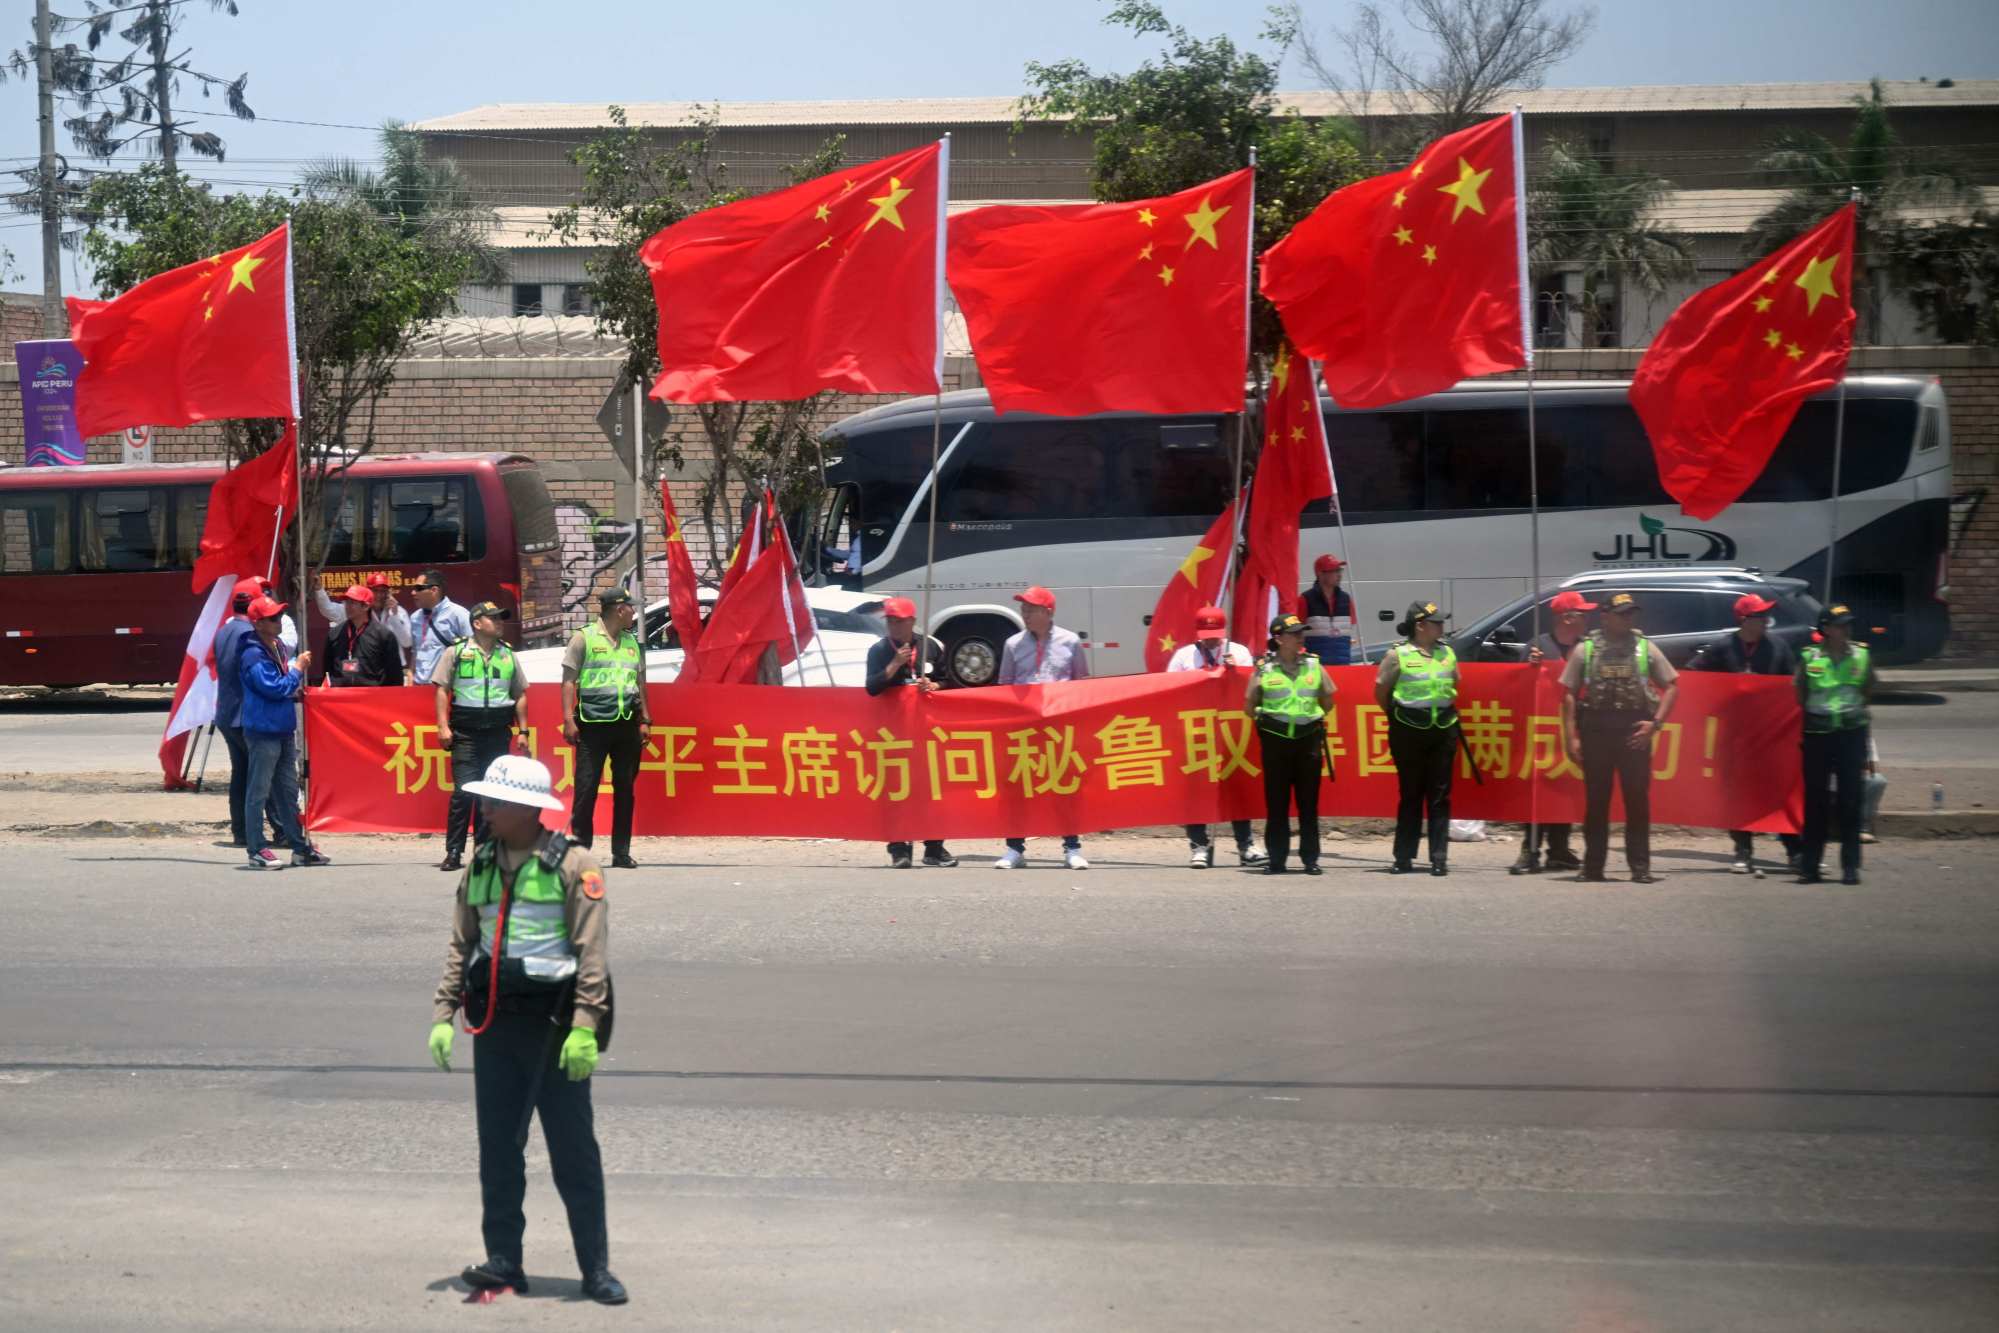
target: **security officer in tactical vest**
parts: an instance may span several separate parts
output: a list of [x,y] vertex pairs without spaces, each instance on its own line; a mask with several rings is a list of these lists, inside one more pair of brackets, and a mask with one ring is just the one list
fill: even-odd
[[466,788],[484,775],[493,760],[509,752],[513,740],[526,726],[526,681],[510,647],[503,641],[501,624],[510,614],[490,601],[478,604],[469,613],[474,637],[454,643],[440,655],[430,681],[436,688],[438,743],[451,752],[453,792],[449,808],[442,871],[460,871],[468,826],[477,819],[474,846],[488,838],[482,818],[476,818],[476,799]]
[[1634,595],[1620,592],[1609,598],[1599,627],[1572,652],[1561,676],[1564,738],[1568,757],[1581,766],[1585,782],[1584,863],[1579,882],[1604,881],[1614,788],[1623,789],[1626,857],[1633,884],[1652,884],[1649,847],[1649,803],[1653,738],[1671,710],[1677,694],[1677,671],[1635,626],[1641,607]]
[[1413,602],[1397,630],[1406,637],[1384,656],[1377,673],[1376,702],[1389,717],[1389,748],[1398,773],[1399,797],[1391,874],[1411,873],[1418,843],[1424,838],[1426,810],[1431,875],[1444,877],[1448,872],[1450,801],[1459,744],[1456,702],[1459,685],[1458,661],[1451,645],[1441,642],[1446,618],[1435,602]]
[[454,1014],[462,1009],[474,1046],[474,1076],[486,1260],[463,1270],[463,1281],[480,1292],[529,1291],[523,1268],[525,1149],[531,1116],[539,1111],[555,1183],[565,1206],[585,1296],[604,1304],[624,1304],[627,1290],[609,1270],[603,1170],[594,1128],[590,1079],[610,1039],[613,1001],[607,956],[607,907],[603,872],[592,855],[542,826],[542,810],[560,810],[547,767],[523,756],[503,755],[468,790],[479,799],[492,839],[480,844],[457,892],[452,938],[435,1001],[429,1049],[440,1070],[450,1071]]
[[644,656],[639,638],[632,630],[636,614],[631,595],[622,589],[610,589],[600,595],[600,620],[575,632],[563,656],[563,736],[576,750],[575,794],[571,825],[578,844],[592,847],[596,797],[606,759],[610,760],[613,786],[612,866],[619,868],[636,868],[630,849],[637,775],[650,727],[646,697]]
[[1835,814],[1840,828],[1842,884],[1860,884],[1862,794],[1869,749],[1869,705],[1875,682],[1869,646],[1852,642],[1853,613],[1844,603],[1825,607],[1817,626],[1822,643],[1804,647],[1795,680],[1803,715],[1802,756],[1805,808],[1800,854],[1800,884],[1820,883],[1829,812],[1828,781],[1837,789]]
[[1285,874],[1290,845],[1289,811],[1295,798],[1299,820],[1298,855],[1305,874],[1321,875],[1318,815],[1318,801],[1325,742],[1325,718],[1331,709],[1335,686],[1318,658],[1304,652],[1307,626],[1298,616],[1284,614],[1269,625],[1268,651],[1251,672],[1244,708],[1254,720],[1260,745],[1266,800],[1265,845],[1268,857],[1263,874]]

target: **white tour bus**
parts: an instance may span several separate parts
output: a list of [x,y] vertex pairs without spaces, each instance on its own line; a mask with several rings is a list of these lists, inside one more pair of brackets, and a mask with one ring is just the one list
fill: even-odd
[[[945,644],[947,669],[961,684],[989,683],[1002,640],[1021,626],[1012,593],[1038,583],[1058,593],[1058,621],[1088,638],[1097,675],[1141,671],[1144,626],[1162,587],[1230,497],[1234,417],[1112,414],[1066,420],[1019,412],[998,417],[981,391],[944,396],[932,630]],[[1300,566],[1305,581],[1318,553],[1344,554],[1368,644],[1383,641],[1410,600],[1438,600],[1461,624],[1528,591],[1531,573],[1525,389],[1519,382],[1476,382],[1385,409],[1325,412],[1346,518],[1345,552],[1330,505],[1315,505],[1304,517]],[[1724,514],[1704,525],[1683,517],[1659,486],[1652,450],[1621,382],[1581,381],[1536,385],[1542,577],[1549,583],[1582,570],[1696,562],[1748,565],[1821,584],[1829,529],[1835,394],[1807,401],[1759,480]],[[1952,479],[1947,407],[1933,379],[1856,376],[1848,380],[1839,510],[1838,599],[1853,604],[1885,661],[1913,662],[1938,653],[1948,633],[1946,591]],[[921,595],[928,540],[932,399],[892,402],[837,422],[825,436],[828,493],[805,546],[823,581],[877,595]]]

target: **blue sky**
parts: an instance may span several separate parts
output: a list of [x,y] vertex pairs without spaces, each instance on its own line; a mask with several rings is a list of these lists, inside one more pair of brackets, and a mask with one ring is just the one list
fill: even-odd
[[[1101,68],[1130,68],[1157,48],[1103,25],[1100,0],[1014,0],[957,6],[877,0],[700,0],[568,0],[349,0],[331,5],[295,0],[240,0],[241,16],[228,19],[195,0],[184,35],[202,69],[222,75],[249,71],[248,97],[262,119],[251,125],[216,116],[207,123],[228,142],[228,164],[195,168],[202,175],[228,181],[284,181],[316,157],[370,153],[370,127],[389,117],[417,119],[500,101],[720,100],[1013,94],[1021,90],[1024,63],[1074,57]],[[1999,72],[1999,4],[1989,0],[1872,0],[1606,0],[1587,45],[1548,79],[1551,86],[1993,76]],[[1264,8],[1253,0],[1162,0],[1170,17],[1195,32],[1256,41]],[[0,165],[13,167],[37,151],[33,78],[0,86]],[[9,290],[40,290],[39,236],[30,215],[0,215],[0,240],[16,257]],[[13,0],[14,29],[0,26],[0,51],[27,40],[33,5]],[[1343,0],[1307,0],[1322,26],[1345,22],[1352,7]],[[1286,87],[1312,86],[1296,66],[1287,68]],[[81,0],[54,0],[56,12],[82,12]],[[79,276],[65,264],[64,289],[76,291]],[[72,148],[59,128],[58,151]]]

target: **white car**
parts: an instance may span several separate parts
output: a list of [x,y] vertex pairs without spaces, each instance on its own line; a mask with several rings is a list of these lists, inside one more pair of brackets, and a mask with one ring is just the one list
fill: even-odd
[[[801,660],[787,665],[782,675],[784,685],[842,686],[865,687],[867,652],[885,633],[880,597],[832,588],[806,588],[806,597],[820,629],[815,640],[804,648]],[[685,656],[672,629],[668,602],[664,599],[649,603],[646,613],[646,677],[649,683],[668,683],[677,679]],[[563,646],[522,650],[516,657],[529,683],[560,683]],[[716,590],[703,586],[698,593],[706,614],[716,599]]]

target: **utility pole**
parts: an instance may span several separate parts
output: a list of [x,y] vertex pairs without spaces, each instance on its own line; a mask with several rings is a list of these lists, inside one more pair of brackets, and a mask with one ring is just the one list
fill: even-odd
[[168,59],[168,39],[170,34],[166,12],[167,0],[151,0],[150,8],[153,25],[149,43],[153,66],[153,90],[159,128],[161,159],[169,174],[176,172],[176,133],[171,111],[171,71]]
[[36,57],[38,81],[39,173],[44,282],[42,313],[44,338],[61,338],[68,330],[61,286],[57,164],[55,145],[54,97],[51,48],[52,24],[48,0],[36,0],[35,23]]

